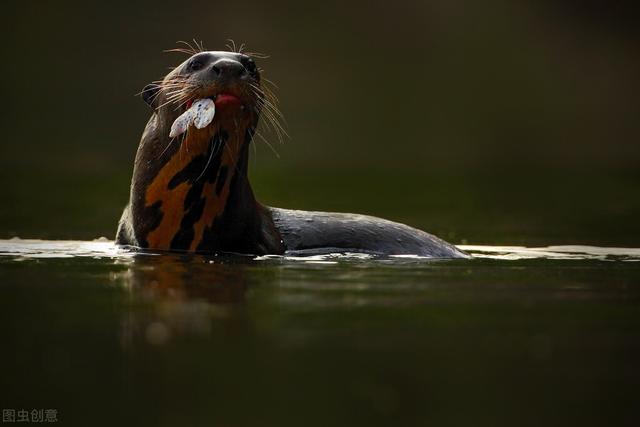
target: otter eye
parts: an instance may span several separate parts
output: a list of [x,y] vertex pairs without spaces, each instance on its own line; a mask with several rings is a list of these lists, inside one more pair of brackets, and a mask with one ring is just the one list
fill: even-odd
[[204,65],[203,62],[197,59],[193,59],[195,60],[191,60],[188,65],[188,69],[191,71],[197,71],[203,68]]
[[251,58],[247,58],[249,59],[246,59],[244,65],[247,70],[250,74],[255,74],[255,73],[257,69],[255,62]]

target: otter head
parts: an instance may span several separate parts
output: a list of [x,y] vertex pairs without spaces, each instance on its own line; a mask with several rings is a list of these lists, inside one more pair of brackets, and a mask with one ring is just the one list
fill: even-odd
[[246,123],[252,128],[256,127],[261,108],[265,102],[265,97],[260,85],[260,73],[253,59],[247,55],[240,53],[216,51],[205,51],[193,55],[168,74],[163,80],[149,84],[142,91],[143,100],[167,121],[187,111],[195,100],[210,99],[215,103],[216,115],[214,127],[222,122],[233,123],[234,127]]

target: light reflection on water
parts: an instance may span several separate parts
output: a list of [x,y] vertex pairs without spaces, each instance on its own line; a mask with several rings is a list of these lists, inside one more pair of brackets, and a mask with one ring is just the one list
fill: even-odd
[[[460,249],[470,254],[477,259],[512,260],[537,259],[568,260],[640,261],[640,248],[629,248],[603,247],[580,245],[558,245],[542,247],[504,246],[458,245]],[[0,256],[21,258],[64,258],[83,257],[129,259],[136,256],[151,256],[163,254],[148,252],[134,252],[118,248],[113,241],[103,238],[90,241],[20,239],[15,238],[7,240],[0,239]],[[427,261],[431,258],[411,255],[395,255],[382,257],[377,255],[343,252],[339,253],[319,254],[312,253],[308,255],[299,252],[294,255],[277,256],[273,255],[250,257],[254,260],[279,260],[308,263],[334,264],[340,261],[413,260],[422,260]]]

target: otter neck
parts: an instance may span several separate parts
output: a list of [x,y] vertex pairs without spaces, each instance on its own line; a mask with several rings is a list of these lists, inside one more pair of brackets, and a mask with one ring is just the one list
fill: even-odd
[[[201,131],[191,126],[185,137],[174,142],[180,145],[167,155],[168,159],[161,167],[144,191],[144,209],[155,219],[144,234],[144,246],[155,249],[170,250],[243,252],[259,253],[264,236],[259,235],[264,231],[264,210],[256,201],[248,179],[248,148],[255,128],[248,121],[226,120],[222,117]],[[168,134],[168,129],[158,129],[161,133]],[[168,119],[159,122],[172,123]]]

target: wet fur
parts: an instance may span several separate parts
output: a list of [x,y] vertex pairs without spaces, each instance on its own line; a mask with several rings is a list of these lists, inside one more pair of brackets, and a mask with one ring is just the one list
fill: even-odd
[[[147,86],[140,95],[154,109],[142,136],[135,161],[129,202],[119,222],[116,241],[120,245],[146,249],[213,253],[228,252],[251,254],[282,254],[288,252],[356,251],[383,254],[410,254],[440,258],[465,257],[463,253],[451,245],[429,234],[402,224],[364,215],[299,211],[265,207],[256,201],[248,179],[249,146],[255,136],[259,118],[264,117],[278,136],[285,132],[279,122],[275,97],[261,85],[259,69],[248,62],[245,54],[230,52],[205,52],[199,44],[198,49],[184,50],[194,55],[162,79]],[[171,139],[168,135],[172,124],[190,101],[215,95],[222,89],[233,92],[249,108],[216,117],[211,125],[201,130],[190,128],[181,138]],[[213,79],[216,63],[238,72],[238,78],[224,80],[222,71]],[[189,71],[195,57],[207,62],[205,70]],[[236,64],[243,63],[243,70]]]

